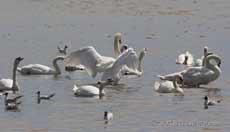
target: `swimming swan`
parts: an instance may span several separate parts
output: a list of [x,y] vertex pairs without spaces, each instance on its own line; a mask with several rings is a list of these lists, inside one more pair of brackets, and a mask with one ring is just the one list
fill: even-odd
[[179,75],[176,75],[174,79],[172,80],[174,81],[168,81],[160,82],[156,81],[154,85],[155,91],[159,93],[179,93],[180,95],[184,95],[184,93],[183,89],[179,87],[178,83],[184,82],[183,81],[183,77]]
[[[221,60],[219,56],[213,54],[208,56],[207,56],[205,60],[204,66],[196,67],[190,67],[187,69],[180,72],[178,72],[171,74],[163,76],[159,76],[160,79],[165,80],[171,80],[173,79],[175,75],[182,75],[183,77],[183,85],[185,85],[193,87],[199,87],[199,85],[205,85],[215,80],[220,76],[221,72],[220,66],[221,62]],[[215,64],[211,63],[211,60],[213,60],[217,63]]]
[[6,91],[12,91],[14,92],[19,90],[19,87],[17,82],[16,71],[19,64],[23,59],[22,57],[17,57],[14,61],[13,71],[13,75],[12,79],[1,79],[0,82],[0,90],[1,92]]
[[204,98],[204,109],[208,109],[208,106],[211,106],[216,105],[216,104],[221,102],[221,100],[211,100],[208,96],[204,96],[203,100]]
[[105,92],[103,88],[106,86],[111,84],[112,80],[110,79],[106,80],[108,81],[103,82],[99,81],[96,85],[98,86],[90,85],[83,85],[79,86],[75,85],[74,86],[73,90],[75,95],[77,96],[86,97],[90,97],[101,96],[105,95]]
[[18,71],[19,72],[24,75],[57,75],[61,74],[61,71],[57,63],[57,61],[62,60],[64,60],[65,57],[61,56],[56,56],[58,57],[54,58],[53,63],[54,69],[51,68],[47,66],[39,64],[30,64],[22,67],[17,69]]
[[143,73],[142,62],[144,57],[147,52],[147,48],[145,48],[139,53],[138,62],[138,66],[137,71],[133,71],[133,70],[128,68],[127,66],[123,67],[122,72],[121,70],[122,75],[132,75],[141,76]]

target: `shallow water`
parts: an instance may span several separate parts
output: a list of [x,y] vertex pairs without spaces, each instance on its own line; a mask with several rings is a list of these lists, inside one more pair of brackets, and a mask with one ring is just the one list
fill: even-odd
[[[0,9],[8,12],[9,16],[1,12],[0,33],[0,38],[1,42],[0,47],[0,63],[1,67],[0,74],[1,78],[11,78],[13,58],[20,56],[25,58],[20,65],[25,65],[31,63],[38,63],[52,66],[51,61],[57,54],[56,46],[67,44],[69,47],[68,52],[73,51],[83,46],[92,45],[103,55],[113,56],[113,34],[118,31],[124,33],[123,40],[138,51],[145,47],[149,50],[148,54],[144,57],[144,75],[139,78],[124,78],[120,81],[123,85],[106,89],[107,95],[103,100],[87,98],[75,98],[72,91],[73,83],[82,84],[96,83],[100,76],[93,79],[83,72],[70,73],[63,71],[63,74],[56,78],[52,76],[23,76],[18,73],[18,79],[23,97],[19,112],[6,112],[4,109],[3,99],[1,96],[0,115],[0,125],[1,131],[14,132],[23,132],[27,131],[46,132],[99,131],[154,131],[180,131],[193,132],[198,131],[202,132],[225,131],[229,129],[230,121],[228,100],[230,102],[230,92],[228,86],[230,82],[229,73],[229,63],[227,58],[230,47],[229,40],[230,29],[228,25],[230,21],[229,12],[227,7],[230,3],[227,1],[210,1],[206,3],[203,1],[198,2],[198,6],[189,6],[190,2],[184,3],[186,7],[188,6],[192,13],[188,13],[184,12],[180,13],[170,10],[165,10],[161,11],[152,9],[153,14],[145,14],[153,16],[126,16],[129,15],[136,15],[129,12],[123,16],[115,13],[111,16],[107,15],[103,16],[97,16],[93,13],[98,9],[90,8],[92,12],[84,12],[80,17],[79,12],[75,14],[71,11],[68,15],[68,12],[61,8],[53,8],[47,5],[50,12],[46,12],[43,0],[25,0],[12,12],[8,11],[17,5],[13,4],[13,0],[5,3],[5,8]],[[225,98],[223,102],[207,110],[203,110],[203,102],[202,97],[211,92],[206,89],[185,89],[185,97],[174,96],[173,94],[159,95],[153,91],[153,82],[159,79],[155,75],[169,73],[183,69],[174,63],[178,54],[187,50],[193,53],[195,58],[199,58],[205,45],[212,51],[220,55],[223,61],[221,66],[222,74],[218,80],[205,87],[221,89],[219,94]],[[45,101],[40,104],[36,104],[36,97],[35,93],[38,89],[43,93],[50,93],[55,92],[56,96],[50,101]],[[114,114],[114,119],[108,124],[104,124],[103,117],[104,110],[112,110]],[[172,6],[183,5],[183,2],[178,1],[179,5],[175,2]],[[38,12],[32,11],[31,3]],[[226,7],[226,10],[218,10],[224,7]],[[60,64],[63,70],[63,63]],[[172,1],[167,1],[169,5]],[[161,2],[159,6],[164,6]]]

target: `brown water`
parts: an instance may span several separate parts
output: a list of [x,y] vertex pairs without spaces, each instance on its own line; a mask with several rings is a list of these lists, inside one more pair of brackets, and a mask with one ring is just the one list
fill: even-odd
[[[24,76],[18,75],[18,79],[22,94],[24,95],[20,108],[20,112],[5,112],[4,107],[3,98],[1,98],[0,113],[0,125],[1,131],[8,132],[48,132],[97,131],[129,131],[136,132],[145,131],[171,132],[180,131],[193,132],[197,131],[204,132],[228,131],[230,119],[229,111],[230,91],[229,92],[230,75],[228,58],[230,46],[229,43],[230,25],[230,1],[226,0],[202,0],[198,1],[168,0],[163,1],[157,0],[145,0],[141,1],[135,0],[125,0],[111,1],[96,0],[98,1],[86,0],[77,1],[71,0],[60,1],[46,0],[9,0],[0,2],[0,38],[1,42],[0,47],[0,64],[1,68],[0,73],[0,78],[11,78],[12,67],[13,59],[18,56],[25,57],[21,64],[24,65],[31,63],[38,63],[51,66],[51,60],[57,55],[56,46],[65,44],[69,45],[69,52],[87,45],[93,45],[102,55],[113,56],[113,34],[118,31],[124,34],[123,40],[138,51],[145,47],[149,49],[149,52],[144,59],[144,75],[139,78],[124,78],[120,81],[123,85],[106,89],[107,94],[104,100],[85,98],[77,98],[73,96],[72,88],[74,83],[81,84],[96,83],[100,76],[93,79],[83,72],[68,73],[63,71],[63,74],[57,78],[50,76]],[[175,64],[175,60],[178,54],[186,50],[190,50],[196,58],[201,57],[203,48],[206,44],[211,51],[220,55],[223,61],[221,66],[222,74],[218,80],[205,87],[221,89],[219,94],[223,96],[224,100],[223,102],[207,110],[203,110],[203,102],[202,97],[211,92],[205,89],[186,89],[184,97],[175,96],[171,94],[160,96],[152,90],[154,81],[159,79],[155,75],[169,73],[181,70],[181,67]],[[56,94],[52,101],[42,102],[40,105],[36,104],[36,97],[35,93],[38,89],[43,93],[50,93],[55,92]],[[114,119],[109,124],[105,125],[103,119],[103,112],[106,110],[112,110],[114,114]],[[66,77],[71,76],[70,80]]]

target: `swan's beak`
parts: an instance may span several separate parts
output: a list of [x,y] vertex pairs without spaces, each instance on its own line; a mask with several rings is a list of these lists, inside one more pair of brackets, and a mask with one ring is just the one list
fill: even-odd
[[218,64],[218,66],[219,68],[221,64],[221,60]]

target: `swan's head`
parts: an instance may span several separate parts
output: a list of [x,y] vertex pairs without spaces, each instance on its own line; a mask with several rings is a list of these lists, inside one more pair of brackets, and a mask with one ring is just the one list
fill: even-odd
[[208,96],[204,96],[203,99],[207,101],[209,99]]
[[64,49],[67,49],[69,47],[66,45],[65,44]]
[[115,41],[119,42],[121,45],[122,42],[121,37],[122,35],[119,31],[117,34],[116,32],[114,37]]
[[122,54],[125,50],[129,49],[128,48],[128,45],[127,44],[125,44],[123,45],[122,46],[120,50]]
[[21,63],[19,62],[21,61],[25,58],[20,57],[18,57],[15,59],[15,63],[17,64]]
[[104,120],[107,120],[108,112],[109,111],[104,111]]
[[183,82],[183,76],[181,75],[176,75],[175,78],[176,82],[178,82],[180,84],[184,83]]
[[185,55],[185,58],[183,64],[186,65],[188,64],[188,55]]
[[40,91],[37,91],[36,94],[40,94]]
[[8,96],[8,92],[6,92],[2,95]]
[[207,54],[208,52],[208,47],[206,45],[204,48],[204,54]]

